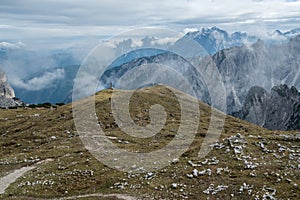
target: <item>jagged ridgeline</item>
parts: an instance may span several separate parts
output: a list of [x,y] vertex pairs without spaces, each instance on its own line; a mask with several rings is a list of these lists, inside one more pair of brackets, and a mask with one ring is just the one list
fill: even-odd
[[295,87],[288,88],[287,85],[274,86],[269,94],[264,88],[256,86],[252,87],[249,92],[246,98],[245,103],[241,111],[234,113],[234,116],[269,129],[278,130],[300,130],[300,94]]
[[251,87],[255,86],[259,86],[263,88],[267,91],[270,91],[272,87],[282,84],[285,84],[291,87],[293,86],[299,90],[300,86],[300,60],[299,56],[300,50],[300,35],[283,44],[267,45],[261,40],[250,46],[235,47],[223,50],[217,53],[212,57],[221,74],[226,88],[227,96],[227,113],[231,114],[232,113],[240,110],[245,102],[246,97]]
[[[298,132],[271,131],[229,116],[225,116],[225,123],[219,140],[211,142],[212,151],[204,158],[199,158],[198,154],[208,130],[212,109],[206,104],[199,102],[200,117],[198,130],[194,139],[186,152],[176,159],[172,159],[166,167],[157,171],[146,171],[141,168],[136,172],[122,172],[118,170],[112,169],[95,159],[83,145],[76,130],[74,123],[71,104],[60,106],[55,109],[45,108],[20,108],[11,110],[5,109],[0,111],[0,181],[0,199],[49,199],[58,198],[75,199],[80,197],[84,199],[174,199],[205,199],[209,198],[230,199],[298,199],[300,179],[299,170],[299,146],[300,136]],[[122,132],[115,120],[111,111],[111,99],[113,90],[104,90],[95,95],[95,107],[98,120],[95,127],[100,125],[108,139],[119,148],[131,152],[147,153],[160,149],[169,144],[177,134],[181,121],[181,112],[179,102],[171,90],[160,85],[148,88],[140,89],[133,94],[129,104],[120,105],[125,108],[129,105],[131,118],[140,126],[144,126],[150,123],[149,110],[151,105],[160,104],[166,109],[166,122],[161,130],[151,138],[136,138]],[[86,104],[86,99],[76,102],[84,108]],[[222,120],[223,114],[219,113],[214,120]],[[132,171],[137,170],[133,164]],[[122,93],[129,92],[117,90]]]

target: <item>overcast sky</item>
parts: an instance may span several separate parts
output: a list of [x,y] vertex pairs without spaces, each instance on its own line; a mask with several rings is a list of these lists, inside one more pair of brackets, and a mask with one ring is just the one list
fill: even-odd
[[231,31],[238,30],[252,32],[259,32],[272,31],[276,29],[287,30],[300,27],[300,1],[296,0],[151,0],[149,1],[137,0],[28,0],[0,0],[0,41],[31,43],[38,43],[41,45],[57,45],[71,41],[89,38],[97,39],[109,37],[130,29],[146,26],[165,27],[181,31],[185,28],[197,28],[215,26]]

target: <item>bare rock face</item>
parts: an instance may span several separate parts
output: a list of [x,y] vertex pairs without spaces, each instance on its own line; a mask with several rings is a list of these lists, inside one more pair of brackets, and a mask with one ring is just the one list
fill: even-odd
[[10,107],[18,105],[19,103],[14,100],[15,95],[14,91],[10,86],[7,81],[6,75],[0,68],[0,107]]
[[[300,88],[300,59],[299,55],[300,49],[300,35],[294,38],[293,38],[287,43],[272,45],[267,45],[261,40],[259,40],[254,44],[250,46],[235,47],[217,52],[212,58],[218,68],[223,80],[227,95],[227,113],[230,114],[241,110],[246,101],[247,94],[251,87],[256,86],[260,86],[269,92],[275,85],[285,84],[291,87],[293,86],[299,90]],[[201,66],[202,68],[206,66]]]
[[5,73],[0,69],[0,95],[5,97],[7,98],[11,98],[15,97],[15,95],[14,91],[9,85],[7,81],[7,78]]
[[265,118],[265,117],[263,109],[264,109],[266,100],[268,95],[266,90],[264,88],[257,86],[253,86],[249,91],[247,96],[243,107],[242,110],[237,113],[234,114],[234,116],[258,125],[263,126],[264,126],[264,120],[261,120]]
[[251,122],[269,129],[280,130],[300,130],[300,94],[294,86],[290,88],[286,85],[280,85],[272,88],[271,92],[268,94],[264,88],[256,86],[251,88],[248,93],[245,103],[241,111],[234,113],[234,116],[238,117],[244,120]]

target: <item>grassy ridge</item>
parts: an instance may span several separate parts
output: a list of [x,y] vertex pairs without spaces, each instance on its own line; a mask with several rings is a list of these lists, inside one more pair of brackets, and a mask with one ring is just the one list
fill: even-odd
[[[114,193],[127,194],[139,198],[152,199],[203,199],[209,198],[234,199],[248,199],[274,197],[281,199],[299,199],[300,192],[298,186],[300,184],[299,161],[300,144],[299,133],[295,132],[288,132],[270,131],[229,116],[225,116],[225,124],[219,142],[205,159],[199,159],[197,155],[209,126],[211,108],[205,104],[198,102],[201,115],[199,128],[195,139],[188,150],[179,159],[163,169],[152,173],[148,172],[137,174],[125,173],[110,168],[95,159],[84,147],[77,133],[73,120],[71,105],[60,106],[54,109],[48,108],[20,108],[12,110],[0,110],[0,177],[22,167],[31,165],[47,159],[53,159],[53,161],[40,165],[35,169],[28,172],[11,185],[1,197],[3,199],[17,199],[54,198],[97,193],[110,194]],[[167,122],[162,130],[155,136],[145,139],[131,137],[122,132],[115,123],[111,112],[110,101],[112,91],[108,90],[95,94],[96,110],[101,126],[105,132],[119,148],[134,152],[149,152],[162,148],[172,140],[176,134],[180,123],[180,105],[170,90],[159,85],[152,88],[142,89],[135,93],[130,101],[130,111],[132,119],[139,125],[144,126],[150,123],[149,119],[149,109],[152,104],[161,104],[167,112]],[[86,197],[81,199],[100,199],[100,197]]]

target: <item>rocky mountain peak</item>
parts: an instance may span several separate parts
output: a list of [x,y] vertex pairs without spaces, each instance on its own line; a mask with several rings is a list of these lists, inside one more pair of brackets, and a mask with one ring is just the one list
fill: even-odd
[[7,78],[5,73],[0,68],[0,107],[10,107],[20,105],[18,104],[22,103],[14,100],[15,95],[14,91],[10,86],[7,81]]
[[266,46],[263,40],[259,39],[258,38],[257,42],[256,42],[251,46],[255,49],[264,49]]
[[7,81],[7,78],[5,73],[0,68],[0,96],[2,96],[6,98],[11,98],[15,97],[15,95],[14,91],[9,85]]
[[291,99],[297,98],[299,96],[299,92],[298,91],[294,86],[290,89],[286,84],[282,84],[284,85],[274,86],[271,91],[271,95],[274,94],[272,95],[276,94],[280,96],[281,97]]
[[193,39],[197,42],[206,50],[208,54],[213,55],[219,51],[225,49],[237,46],[243,46],[246,42],[250,44],[254,43],[255,42],[257,38],[256,37],[248,36],[246,32],[235,32],[231,34],[228,33],[228,32],[217,27],[213,27],[209,28],[203,28],[199,31],[190,32],[186,34],[189,37]]
[[266,96],[267,95],[267,91],[263,88],[258,86],[254,86],[251,88],[250,89],[246,98],[245,103],[247,105],[251,104],[255,104],[256,102],[261,103]]

